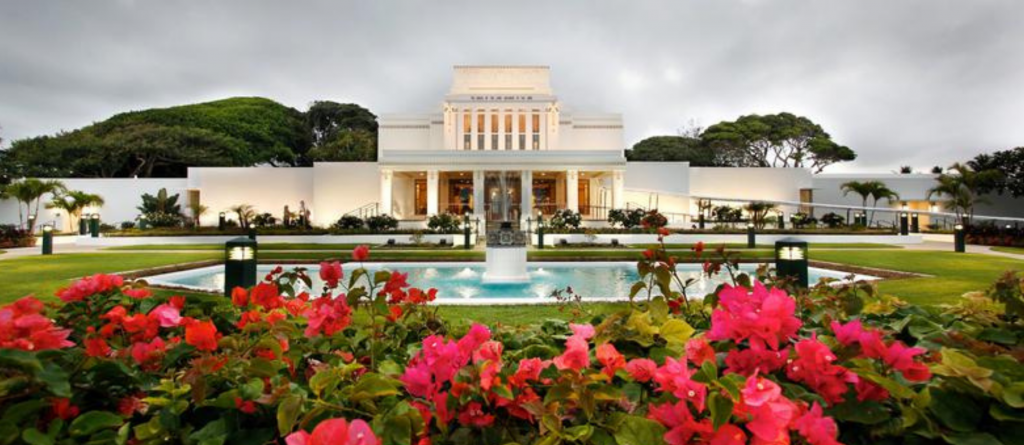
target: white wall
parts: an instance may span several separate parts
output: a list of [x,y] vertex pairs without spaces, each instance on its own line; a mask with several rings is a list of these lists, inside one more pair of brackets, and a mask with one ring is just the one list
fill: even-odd
[[313,208],[313,168],[250,167],[230,168],[202,168],[188,168],[188,180],[189,188],[200,190],[200,202],[209,209],[202,219],[202,225],[216,225],[220,211],[227,212],[230,220],[238,218],[229,211],[229,207],[244,204],[252,205],[257,213],[269,212],[279,219],[282,218],[284,206],[288,205],[291,212],[299,211],[301,201],[305,202],[306,208]]
[[[656,208],[663,213],[681,215],[690,213],[690,200],[688,196],[690,192],[689,163],[685,162],[628,162],[626,168],[624,180],[625,202],[631,206],[639,206],[645,208]],[[681,219],[677,221],[670,221],[670,225],[676,226],[684,223]]]
[[559,126],[559,140],[557,145],[559,150],[603,150],[620,151],[624,149],[623,126],[621,115],[617,114],[562,113],[559,122],[568,122],[568,124]]
[[[154,195],[162,188],[166,188],[169,194],[181,194],[179,201],[183,207],[186,199],[187,180],[182,178],[68,178],[59,180],[69,189],[97,194],[104,198],[105,203],[99,210],[103,222],[117,225],[124,221],[134,221],[140,213],[136,208],[141,205],[141,194],[148,193]],[[70,227],[67,215],[61,211],[45,209],[45,204],[52,199],[52,195],[45,195],[40,206],[38,225],[53,223],[59,224],[62,230],[77,230]],[[0,223],[9,224],[19,224],[18,203],[13,200],[2,200],[0,204]],[[97,209],[87,209],[88,213]]]
[[[813,188],[813,177],[809,170],[798,168],[772,168],[690,167],[690,193],[694,196],[748,200],[800,201],[800,189]],[[788,213],[794,211],[794,208],[782,207]],[[696,213],[697,209],[692,207],[691,212]],[[691,204],[695,207],[696,199]],[[739,203],[730,205],[739,206]]]
[[312,219],[315,225],[322,226],[330,226],[344,214],[365,205],[380,201],[380,174],[375,162],[353,162],[351,163],[315,163],[312,169],[313,207]]
[[[431,123],[433,115],[427,114],[389,114],[380,116],[378,132],[378,155],[383,151],[396,150],[436,150],[443,145],[443,133],[436,129],[432,132]],[[438,114],[435,118],[440,119],[442,115]]]

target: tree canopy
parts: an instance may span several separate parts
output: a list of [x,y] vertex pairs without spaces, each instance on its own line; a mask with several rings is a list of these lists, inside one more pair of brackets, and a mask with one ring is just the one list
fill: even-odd
[[348,161],[376,159],[376,116],[358,105],[322,101],[314,102],[306,113],[268,99],[256,97],[239,97],[204,103],[122,113],[77,130],[14,141],[8,150],[0,151],[0,175],[18,177],[184,177],[189,166],[226,166],[283,165],[294,166],[311,165],[310,149],[319,148],[317,160]]
[[720,165],[713,149],[703,144],[699,138],[681,135],[677,136],[656,136],[650,137],[636,143],[631,149],[626,151],[627,161],[674,162],[687,162],[696,167],[711,167]]
[[725,165],[741,167],[801,167],[820,172],[826,167],[837,162],[850,161],[856,158],[856,154],[850,148],[835,143],[823,128],[807,118],[786,113],[768,115],[752,115],[742,116],[736,120],[718,123],[706,129],[700,136],[705,145],[715,150]]
[[1000,151],[990,154],[981,154],[967,162],[968,166],[975,171],[980,172],[990,170],[998,171],[1001,175],[991,183],[983,186],[982,190],[987,192],[1008,193],[1014,197],[1024,196],[1024,147],[1018,147],[1013,149]]

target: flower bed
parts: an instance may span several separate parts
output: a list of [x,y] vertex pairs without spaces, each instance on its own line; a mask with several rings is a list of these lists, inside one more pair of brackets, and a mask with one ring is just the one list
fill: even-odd
[[[663,249],[653,249],[638,264],[641,280],[633,287],[629,309],[602,317],[590,317],[568,290],[558,293],[577,322],[550,321],[538,326],[490,328],[475,324],[466,332],[454,332],[429,304],[436,292],[411,287],[402,273],[356,271],[345,277],[339,263],[321,263],[318,273],[327,284],[314,295],[296,290],[309,280],[305,270],[275,270],[252,289],[235,289],[230,298],[175,297],[160,299],[114,275],[86,277],[57,293],[63,303],[48,309],[30,296],[0,309],[0,443],[157,443],[418,444],[595,443],[599,444],[892,443],[1021,443],[1024,438],[1024,372],[1019,324],[1024,312],[1024,279],[1009,275],[985,294],[972,295],[944,314],[933,314],[877,294],[866,284],[796,290],[773,276],[737,274],[734,256],[722,250],[704,264],[707,273],[726,273],[734,280],[701,301],[686,301],[684,292],[671,291],[676,261]],[[360,248],[353,259],[364,262],[371,254]]]

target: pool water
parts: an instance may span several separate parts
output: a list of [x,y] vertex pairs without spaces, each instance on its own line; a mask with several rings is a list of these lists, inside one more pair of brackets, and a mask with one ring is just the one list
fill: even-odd
[[[550,296],[553,291],[570,287],[586,301],[604,301],[627,300],[632,284],[640,279],[634,262],[530,262],[528,270],[531,279],[529,283],[485,284],[481,282],[481,275],[484,271],[483,263],[368,263],[363,266],[370,270],[396,270],[409,274],[408,281],[413,287],[438,289],[437,302],[443,304],[497,304],[555,302]],[[147,277],[150,284],[222,293],[225,273],[221,265],[202,268]],[[683,264],[676,267],[684,283],[689,278],[695,278],[695,282],[686,289],[691,298],[702,297],[727,279],[727,275],[710,278],[702,276],[700,264]],[[812,284],[822,278],[849,279],[850,273],[810,267],[809,276]],[[319,265],[314,264],[281,264],[286,270],[306,266],[313,281],[313,289],[319,289],[323,286],[318,276]],[[261,278],[278,265],[259,265],[257,276]],[[360,265],[350,263],[343,266],[346,277]],[[740,270],[752,272],[757,268],[757,264],[742,264]],[[876,277],[857,275],[854,280],[872,280]]]

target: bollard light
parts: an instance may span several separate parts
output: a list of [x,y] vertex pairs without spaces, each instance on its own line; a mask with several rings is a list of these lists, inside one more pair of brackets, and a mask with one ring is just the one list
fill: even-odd
[[97,212],[91,215],[89,223],[90,236],[93,238],[98,238],[100,230],[100,216]]
[[90,216],[89,214],[85,214],[80,217],[79,222],[79,235],[86,235],[88,232],[88,224],[87,220],[88,220]]
[[755,248],[756,242],[756,237],[755,228],[753,223],[747,223],[747,247],[751,249]]
[[143,214],[139,216],[139,229],[142,230],[146,230],[148,227],[148,219],[145,214]]
[[538,243],[538,249],[544,249],[544,236],[545,228],[544,223],[543,214],[539,214],[537,221]]
[[218,231],[222,231],[225,230],[226,224],[226,214],[225,212],[221,212],[219,213],[218,226]]
[[258,247],[257,242],[246,237],[239,237],[225,242],[225,273],[224,286],[225,296],[230,298],[232,291],[235,287],[252,288],[256,283],[256,271]]
[[703,212],[698,215],[698,225],[699,229],[703,230],[705,227],[705,217],[703,213]]
[[962,224],[956,224],[954,227],[954,244],[955,252],[962,253],[966,252],[966,239],[964,227]]
[[42,255],[52,255],[53,251],[53,226],[49,224],[42,226]]
[[778,227],[781,231],[786,229],[785,222],[785,213],[783,212],[779,212],[778,221]]
[[920,233],[920,226],[919,222],[920,222],[919,214],[914,212],[911,216],[911,226],[910,228],[912,233]]
[[257,237],[257,230],[255,226],[250,226],[248,229],[248,238],[251,240],[256,241]]
[[465,251],[471,249],[470,240],[471,236],[470,217],[468,212],[464,213],[463,224],[464,246]]
[[908,219],[909,215],[905,212],[900,213],[899,226],[899,231],[900,235],[905,236],[909,234],[909,223]]
[[808,243],[791,238],[786,238],[775,243],[775,258],[776,272],[779,278],[783,278],[792,279],[799,287],[807,287],[809,278],[808,269]]

